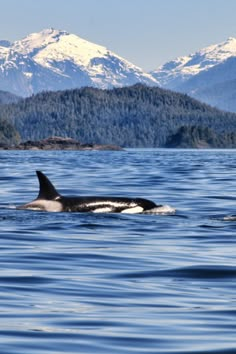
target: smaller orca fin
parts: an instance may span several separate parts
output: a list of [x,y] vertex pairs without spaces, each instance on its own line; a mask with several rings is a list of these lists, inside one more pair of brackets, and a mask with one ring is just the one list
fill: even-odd
[[39,193],[37,199],[40,199],[53,200],[58,197],[60,197],[60,195],[55,188],[48,178],[40,171],[36,171],[39,182]]

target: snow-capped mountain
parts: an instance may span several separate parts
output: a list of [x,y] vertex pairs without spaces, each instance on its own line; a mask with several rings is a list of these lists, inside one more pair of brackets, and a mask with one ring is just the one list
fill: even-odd
[[209,46],[190,55],[178,58],[165,64],[152,72],[151,73],[159,82],[161,87],[187,93],[192,96],[205,102],[223,109],[236,111],[236,104],[234,98],[236,94],[236,38],[230,37],[225,42]]
[[34,33],[21,40],[11,43],[4,40],[0,41],[0,90],[5,90],[23,96],[27,96],[45,90],[56,90],[67,89],[85,86],[93,86],[101,88],[109,88],[113,87],[131,85],[135,83],[144,83],[150,85],[158,85],[157,80],[140,68],[131,63],[102,46],[87,41],[73,34],[50,28],[52,29],[46,29],[38,33]]
[[160,67],[156,70],[152,71],[151,73],[160,83],[162,87],[177,88],[193,77],[216,66],[220,64],[226,60],[231,57],[236,56],[236,38],[231,37],[226,41],[219,44],[211,45],[205,48],[200,50],[195,53],[190,55],[177,58],[172,61],[166,63]]

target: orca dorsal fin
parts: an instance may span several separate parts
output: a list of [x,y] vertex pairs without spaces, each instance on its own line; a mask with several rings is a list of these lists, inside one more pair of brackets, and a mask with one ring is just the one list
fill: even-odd
[[60,196],[60,195],[55,188],[48,178],[40,171],[36,171],[39,182],[39,193],[37,199],[40,199],[53,200]]

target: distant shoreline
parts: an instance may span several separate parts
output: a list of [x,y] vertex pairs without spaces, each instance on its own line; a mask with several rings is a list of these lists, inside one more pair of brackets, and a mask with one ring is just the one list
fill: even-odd
[[102,150],[121,151],[124,149],[119,146],[115,145],[99,144],[82,144],[78,141],[74,139],[70,138],[56,137],[51,137],[36,141],[31,141],[31,140],[17,144],[13,145],[9,145],[5,144],[0,145],[0,150],[46,150],[44,151],[51,150],[76,150],[80,151],[93,150]]

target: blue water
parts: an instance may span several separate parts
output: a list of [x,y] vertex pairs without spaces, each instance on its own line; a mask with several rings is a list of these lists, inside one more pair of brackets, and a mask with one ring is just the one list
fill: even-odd
[[[146,150],[130,150],[122,152],[84,152],[0,151],[0,224],[1,228],[0,243],[0,354],[27,354],[94,353],[108,354],[139,353],[236,353],[236,220],[226,217],[236,214],[236,151]],[[34,170],[43,170],[61,193],[69,195],[107,195],[130,196],[149,198],[159,204],[167,204],[177,208],[177,215],[145,215],[66,213],[48,213],[15,209],[16,206],[34,199],[38,192],[38,182]]]

